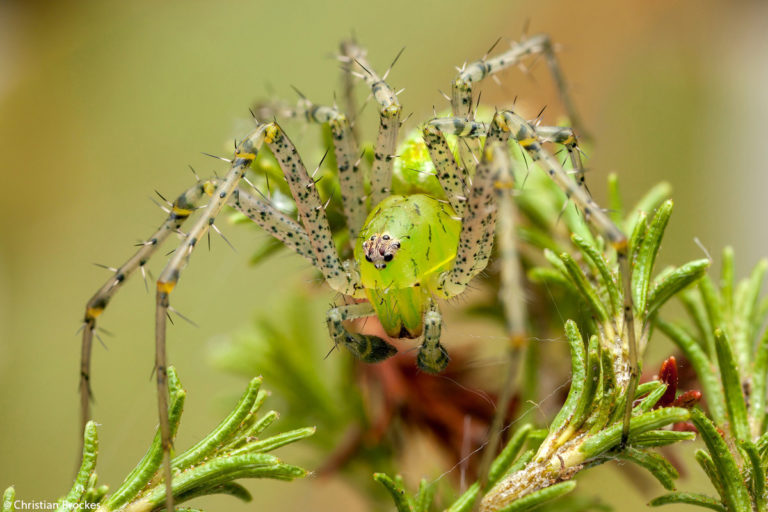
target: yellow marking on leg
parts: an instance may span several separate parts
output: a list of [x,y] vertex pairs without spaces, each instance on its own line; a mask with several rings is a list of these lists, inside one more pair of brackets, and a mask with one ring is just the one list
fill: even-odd
[[526,149],[538,141],[536,137],[529,137],[531,138],[527,138],[519,140],[518,142],[522,147]]
[[170,294],[175,287],[176,283],[174,282],[168,282],[158,281],[157,284],[157,290],[161,293]]
[[279,128],[276,124],[272,123],[265,128],[265,134],[264,139],[265,143],[269,144],[273,143],[275,138],[279,135]]
[[494,117],[494,121],[501,131],[506,132],[510,132],[511,130],[508,122],[507,117],[497,113]]
[[402,108],[398,105],[391,105],[387,107],[380,113],[385,116],[391,118],[396,116],[400,113],[401,109]]
[[86,318],[89,319],[94,319],[100,315],[104,311],[104,307],[89,307],[86,311]]
[[175,205],[174,205],[172,209],[173,214],[174,214],[179,217],[187,217],[191,215],[194,211],[194,210],[189,209],[181,208]]
[[212,196],[217,188],[215,184],[211,181],[207,181],[203,184],[203,188],[204,192],[209,196]]
[[247,152],[240,152],[239,150],[235,152],[235,157],[238,158],[252,161],[256,158],[256,154]]

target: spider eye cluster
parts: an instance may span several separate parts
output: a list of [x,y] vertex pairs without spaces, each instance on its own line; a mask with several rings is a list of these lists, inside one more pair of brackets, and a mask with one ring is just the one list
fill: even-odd
[[401,246],[400,241],[385,233],[371,235],[362,245],[366,262],[374,264],[375,268],[380,269],[386,268],[386,264],[394,259],[395,255]]

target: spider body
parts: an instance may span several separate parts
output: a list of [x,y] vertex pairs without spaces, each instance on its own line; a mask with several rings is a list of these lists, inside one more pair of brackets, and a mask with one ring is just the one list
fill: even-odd
[[424,316],[437,292],[438,276],[449,269],[456,256],[461,224],[448,204],[425,194],[415,194],[407,196],[393,195],[381,202],[368,217],[355,247],[355,258],[360,269],[361,283],[365,289],[365,294],[387,334],[392,337],[418,338],[423,332]]

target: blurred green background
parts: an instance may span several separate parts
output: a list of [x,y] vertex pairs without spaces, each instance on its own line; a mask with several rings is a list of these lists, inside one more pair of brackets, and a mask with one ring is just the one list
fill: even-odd
[[[695,236],[717,257],[722,246],[733,243],[740,276],[768,251],[764,126],[768,115],[768,6],[765,2],[663,1],[489,1],[286,2],[106,1],[0,2],[0,169],[4,191],[0,214],[0,487],[15,483],[19,498],[54,500],[69,488],[76,456],[79,337],[75,335],[85,302],[107,276],[91,262],[119,265],[164,216],[148,199],[155,189],[171,197],[191,184],[190,163],[204,176],[219,166],[200,151],[226,155],[233,139],[250,129],[248,106],[271,90],[292,101],[291,84],[318,102],[331,102],[338,87],[338,64],[330,57],[341,40],[353,31],[369,50],[370,61],[382,71],[403,45],[407,49],[390,76],[392,86],[407,88],[399,98],[416,123],[446,105],[437,89],[447,90],[457,64],[480,57],[499,36],[516,40],[529,19],[531,33],[548,32],[562,47],[560,58],[579,109],[596,142],[588,162],[590,187],[599,203],[608,171],[618,171],[626,198],[635,199],[661,178],[673,183],[676,209],[662,253],[662,263],[701,257]],[[277,311],[280,298],[308,280],[305,262],[294,256],[274,258],[255,269],[246,264],[256,244],[253,231],[221,224],[238,253],[214,236],[212,251],[197,251],[174,297],[175,307],[201,324],[198,329],[179,321],[170,333],[169,353],[190,395],[178,444],[186,446],[210,428],[230,407],[222,398],[240,393],[245,382],[216,371],[207,360],[210,342],[248,322],[255,312]],[[149,377],[153,360],[153,300],[137,278],[120,293],[101,322],[115,337],[104,336],[108,351],[96,344],[94,362],[95,416],[101,424],[100,479],[116,486],[147,446],[155,423],[155,390]],[[308,479],[294,484],[254,482],[255,505],[242,505],[229,498],[210,499],[212,509],[244,510],[254,506],[284,510],[325,509],[344,502],[349,510],[366,510],[367,505],[344,481]],[[560,110],[542,61],[529,78],[515,70],[502,74],[502,85],[485,84],[484,104],[508,104],[517,95],[519,108],[531,118],[546,104],[545,120],[554,123]],[[596,492],[623,510],[638,509],[660,488],[642,494],[610,466],[583,474],[582,492]],[[317,139],[310,129],[297,138],[306,145]],[[376,126],[369,106],[368,137]],[[682,481],[680,488],[693,490],[695,483]]]

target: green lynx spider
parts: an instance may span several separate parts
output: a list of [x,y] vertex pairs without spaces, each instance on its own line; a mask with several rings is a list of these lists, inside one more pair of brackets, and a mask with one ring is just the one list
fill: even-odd
[[[332,289],[352,298],[368,300],[332,308],[327,315],[328,328],[335,343],[343,345],[364,362],[377,362],[394,354],[395,348],[379,337],[349,332],[342,324],[346,320],[377,315],[390,337],[422,337],[417,359],[420,369],[435,373],[444,369],[450,359],[440,343],[441,317],[435,299],[453,297],[463,292],[471,280],[487,266],[493,244],[499,189],[508,188],[511,178],[507,149],[510,136],[539,163],[616,250],[622,263],[623,282],[629,285],[625,235],[592,200],[583,185],[583,172],[573,130],[567,128],[535,127],[511,110],[496,112],[489,126],[473,121],[472,85],[534,53],[545,56],[570,120],[578,122],[548,36],[538,35],[515,44],[507,51],[463,66],[452,84],[451,104],[453,117],[432,119],[423,127],[423,138],[448,202],[422,194],[406,196],[389,195],[402,108],[393,89],[368,65],[365,52],[353,43],[343,43],[340,58],[349,92],[354,75],[367,83],[378,106],[380,120],[370,180],[370,215],[367,207],[363,174],[356,161],[358,150],[354,141],[352,119],[335,107],[319,106],[302,97],[290,114],[331,128],[346,221],[354,247],[354,260],[340,261],[313,177],[309,175],[291,140],[276,122],[260,124],[238,144],[225,177],[201,181],[180,195],[170,206],[167,219],[130,259],[117,269],[86,305],[82,342],[80,385],[83,426],[90,418],[90,357],[96,320],[125,280],[139,268],[144,274],[144,266],[169,234],[177,232],[197,208],[203,211],[157,279],[155,367],[158,391],[158,411],[165,456],[165,482],[171,482],[166,351],[166,322],[171,294],[198,241],[216,227],[213,222],[225,205],[235,208],[315,266]],[[299,221],[280,212],[269,202],[238,187],[246,172],[265,145],[273,153],[281,168],[296,203]],[[556,142],[566,147],[575,172],[575,181],[541,143]],[[625,324],[632,358],[634,351],[632,304],[625,304]],[[444,136],[458,136],[459,163]],[[355,104],[348,94],[347,105]],[[166,506],[172,511],[171,497]],[[198,206],[206,198],[207,206]]]

